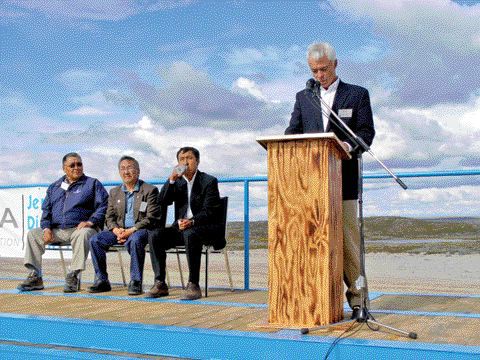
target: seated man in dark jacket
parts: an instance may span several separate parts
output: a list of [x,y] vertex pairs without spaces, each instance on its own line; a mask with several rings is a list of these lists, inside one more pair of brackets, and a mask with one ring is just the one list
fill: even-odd
[[179,165],[173,171],[165,185],[160,190],[159,201],[162,208],[175,203],[175,220],[171,227],[156,229],[149,238],[151,259],[155,277],[155,283],[146,297],[158,297],[168,295],[168,288],[165,283],[166,249],[179,245],[185,245],[189,270],[189,280],[184,297],[185,301],[199,299],[202,295],[199,285],[199,276],[202,246],[205,244],[212,245],[217,249],[225,247],[225,237],[221,235],[224,224],[218,223],[221,218],[220,209],[220,201],[217,178],[197,170],[201,155],[197,149],[190,147],[183,147],[177,153],[177,158]]
[[80,284],[78,276],[81,271],[85,269],[85,261],[88,255],[89,247],[88,239],[103,227],[107,206],[108,194],[99,180],[84,175],[81,156],[76,153],[68,153],[63,157],[62,164],[65,175],[49,186],[42,207],[41,227],[29,231],[26,244],[24,264],[31,272],[27,279],[17,287],[20,291],[40,290],[44,288],[42,277],[42,256],[45,252],[45,245],[55,242],[72,245],[72,260],[69,273],[66,278],[64,292],[79,292]]
[[160,216],[160,209],[158,203],[158,188],[139,179],[140,167],[137,160],[129,156],[122,156],[118,164],[118,168],[123,184],[110,189],[106,219],[107,230],[94,235],[90,240],[90,247],[92,259],[95,270],[95,283],[87,291],[94,293],[110,291],[111,287],[108,278],[106,262],[106,249],[115,244],[124,244],[131,258],[130,263],[130,276],[131,280],[128,289],[128,295],[138,295],[143,292],[142,288],[143,272],[145,256],[145,248],[148,241],[148,232],[159,224]]

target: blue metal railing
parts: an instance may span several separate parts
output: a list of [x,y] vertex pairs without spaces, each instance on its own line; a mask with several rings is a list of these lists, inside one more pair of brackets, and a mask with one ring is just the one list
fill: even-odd
[[[218,178],[219,183],[243,183],[244,203],[244,212],[243,216],[244,222],[244,290],[250,289],[249,275],[250,273],[250,234],[249,223],[250,219],[249,196],[249,186],[251,182],[265,182],[268,180],[267,176],[258,176],[254,177],[244,177]],[[400,178],[413,178],[436,177],[459,176],[475,176],[480,175],[480,170],[450,170],[446,171],[407,172],[395,173]],[[51,184],[22,184],[20,185],[0,185],[0,189],[28,188],[39,187],[47,187]],[[382,179],[391,178],[390,174],[382,173],[364,173],[364,179]],[[166,180],[149,180],[148,183],[155,185],[163,185]],[[116,186],[121,184],[121,182],[103,182],[103,186]]]

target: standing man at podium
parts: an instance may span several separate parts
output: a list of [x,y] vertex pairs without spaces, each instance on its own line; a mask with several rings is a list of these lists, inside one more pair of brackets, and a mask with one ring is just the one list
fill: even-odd
[[335,50],[329,43],[313,43],[308,47],[307,60],[315,81],[309,81],[310,85],[296,94],[296,100],[289,125],[284,134],[295,134],[333,132],[343,142],[345,150],[352,155],[351,159],[342,161],[343,222],[344,244],[344,280],[348,288],[346,293],[347,299],[352,310],[352,319],[356,319],[360,316],[362,299],[368,299],[368,289],[366,283],[359,289],[355,283],[362,273],[360,258],[360,236],[358,218],[358,169],[357,150],[356,146],[339,127],[328,109],[321,105],[317,95],[321,97],[355,134],[360,137],[370,146],[375,134],[372,113],[368,91],[362,87],[342,82],[336,74],[337,62]]

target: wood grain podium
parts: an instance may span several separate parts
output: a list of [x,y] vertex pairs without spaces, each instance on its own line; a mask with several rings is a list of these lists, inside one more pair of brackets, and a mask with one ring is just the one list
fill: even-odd
[[289,135],[256,138],[267,151],[268,163],[268,257],[269,268],[268,285],[269,292],[268,313],[269,325],[283,327],[308,327],[331,324],[343,320],[343,237],[341,160],[349,158],[348,154],[342,147],[341,143],[333,133]]

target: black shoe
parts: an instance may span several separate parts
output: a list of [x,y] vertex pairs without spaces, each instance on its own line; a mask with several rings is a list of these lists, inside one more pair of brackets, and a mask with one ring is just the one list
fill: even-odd
[[358,306],[353,306],[352,311],[351,319],[360,322],[366,322],[367,317],[366,310],[357,305]]
[[89,293],[96,293],[107,292],[111,291],[111,286],[108,280],[96,280],[93,286],[89,287],[88,290]]
[[166,296],[170,295],[169,294],[169,290],[167,284],[163,281],[156,280],[154,284],[150,290],[146,295],[145,297],[148,298],[156,298]]
[[141,281],[131,280],[128,287],[128,295],[139,295],[143,293],[142,284],[142,282]]
[[17,286],[17,289],[21,291],[29,291],[40,290],[44,289],[43,281],[42,277],[38,277],[38,276],[35,272],[31,272],[28,276],[27,279]]
[[67,274],[65,281],[64,289],[63,292],[66,293],[71,293],[78,292],[80,289],[80,280],[77,273],[75,272],[71,272]]

